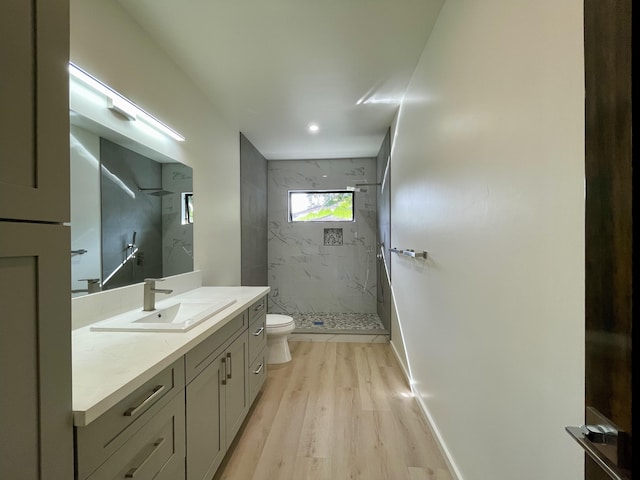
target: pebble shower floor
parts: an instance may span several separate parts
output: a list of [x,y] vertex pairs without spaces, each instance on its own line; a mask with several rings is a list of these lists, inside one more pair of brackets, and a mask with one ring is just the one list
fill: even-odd
[[298,313],[292,314],[296,327],[293,333],[346,333],[369,334],[388,334],[381,322],[377,314],[373,313]]

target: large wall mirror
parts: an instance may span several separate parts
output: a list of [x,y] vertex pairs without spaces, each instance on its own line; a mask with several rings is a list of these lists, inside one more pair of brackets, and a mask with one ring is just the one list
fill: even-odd
[[148,125],[136,124],[129,115],[107,107],[112,104],[104,93],[91,88],[70,76],[71,241],[72,296],[78,296],[141,282],[146,278],[158,278],[193,271],[193,177],[191,168],[178,161],[179,151],[175,146],[175,141],[152,129]]

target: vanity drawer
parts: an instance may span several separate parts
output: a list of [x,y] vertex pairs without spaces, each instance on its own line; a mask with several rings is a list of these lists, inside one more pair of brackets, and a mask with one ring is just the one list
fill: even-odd
[[251,405],[254,401],[258,393],[262,387],[266,379],[267,373],[267,350],[266,345],[258,354],[255,360],[250,366],[248,371],[249,381],[249,404]]
[[266,326],[266,313],[263,312],[262,314],[258,316],[249,324],[249,362],[253,362],[257,355],[267,343]]
[[183,395],[178,395],[156,414],[123,445],[97,470],[87,480],[109,480],[131,478],[145,480],[184,480],[185,476],[184,464],[186,455],[185,438],[185,405]]
[[185,369],[186,383],[188,383],[202,371],[216,358],[218,354],[232,342],[240,331],[245,330],[248,326],[248,316],[247,311],[244,311],[187,353],[185,357]]
[[259,315],[266,314],[267,308],[267,296],[265,295],[260,299],[255,302],[248,308],[249,312],[249,323],[252,323]]
[[182,357],[124,399],[88,425],[83,427],[75,427],[76,458],[78,478],[83,479],[89,475],[145,425],[149,420],[155,414],[184,388],[184,362]]

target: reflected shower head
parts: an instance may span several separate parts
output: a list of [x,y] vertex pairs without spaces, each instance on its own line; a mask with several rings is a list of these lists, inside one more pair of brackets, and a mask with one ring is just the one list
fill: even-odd
[[139,188],[139,191],[142,191],[149,195],[158,196],[162,196],[170,194],[172,194],[175,192],[168,191],[158,188]]

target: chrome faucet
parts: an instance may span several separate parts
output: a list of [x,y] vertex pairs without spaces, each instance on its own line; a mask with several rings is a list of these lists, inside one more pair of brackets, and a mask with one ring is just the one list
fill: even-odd
[[155,288],[155,281],[164,281],[164,279],[159,279],[149,278],[144,280],[144,290],[143,307],[143,311],[151,311],[155,310],[155,293],[160,293],[169,294],[174,291],[171,289],[159,289]]

